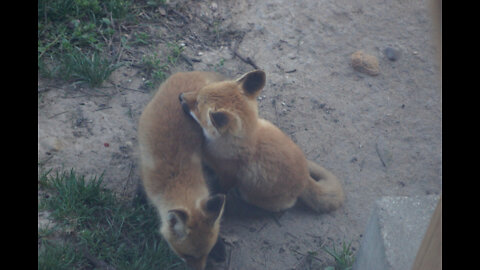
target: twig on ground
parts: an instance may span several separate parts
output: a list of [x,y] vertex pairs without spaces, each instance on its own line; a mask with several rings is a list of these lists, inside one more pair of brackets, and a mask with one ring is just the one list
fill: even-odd
[[246,57],[246,58],[241,55],[235,50],[233,51],[234,55],[235,56],[239,58],[239,59],[255,68],[255,69],[259,69],[259,68],[250,57]]
[[65,112],[58,113],[54,115],[49,117],[48,119],[51,119],[59,115],[69,112],[70,111],[63,111]]
[[123,187],[123,191],[122,194],[125,195],[127,190],[127,187],[130,183],[132,178],[131,175],[132,177],[132,172],[135,164],[133,163],[135,162],[131,162],[129,168],[129,172],[127,177],[127,181],[125,181],[125,183]]
[[279,220],[276,215],[273,215],[271,216],[272,218],[279,227],[282,227],[281,222],[280,224]]
[[255,69],[259,69],[259,68],[254,62],[251,58],[247,57],[246,58],[239,54],[238,52],[238,48],[243,39],[244,35],[242,35],[240,39],[236,43],[231,50],[233,52],[234,56],[238,57],[239,59],[255,68]]
[[45,165],[48,161],[53,158],[53,155],[50,155],[50,156],[42,161],[38,162],[38,164],[40,167]]
[[93,111],[98,111],[107,109],[111,109],[113,107],[102,107]]
[[260,229],[256,232],[258,233],[263,230],[266,226],[267,224],[268,226],[268,222],[267,222],[263,224],[261,228],[260,226]]
[[182,59],[184,59],[189,65],[193,67],[193,63],[192,63],[191,59],[190,59],[182,53],[181,52],[180,57],[182,57]]
[[86,92],[80,89],[75,89],[80,92],[81,92],[86,95],[89,96],[101,97],[105,97],[112,96],[108,94],[100,95],[94,94]]
[[121,85],[116,84],[111,81],[106,81],[108,82],[114,86],[115,87],[117,87],[127,90],[135,91],[145,93],[147,92],[140,90],[131,88],[125,87]]
[[303,256],[292,268],[292,270],[307,269],[307,264],[311,262],[311,259],[307,256]]
[[321,259],[311,254],[304,254],[300,252],[299,251],[294,249],[290,249],[290,250],[295,252],[296,253],[305,257],[307,257],[307,256],[314,259],[318,260],[320,262],[324,262]]
[[51,89],[51,88],[62,89],[64,89],[60,86],[56,85],[48,85],[46,86],[37,88],[37,90],[38,92],[47,91]]

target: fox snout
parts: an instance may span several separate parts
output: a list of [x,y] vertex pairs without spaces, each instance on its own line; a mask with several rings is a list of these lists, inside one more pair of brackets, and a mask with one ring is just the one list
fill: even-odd
[[178,97],[182,107],[182,109],[185,113],[189,115],[190,113],[190,109],[187,103],[184,98],[184,93],[180,93]]

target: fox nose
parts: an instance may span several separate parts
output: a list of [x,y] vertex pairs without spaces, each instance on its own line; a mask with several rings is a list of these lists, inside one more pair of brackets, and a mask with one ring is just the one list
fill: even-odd
[[181,103],[182,109],[186,114],[190,114],[190,109],[187,104],[188,103],[186,103],[182,101]]
[[187,114],[191,113],[190,112],[190,109],[188,105],[185,101],[183,97],[183,93],[180,93],[178,98],[179,98],[180,103],[183,111]]

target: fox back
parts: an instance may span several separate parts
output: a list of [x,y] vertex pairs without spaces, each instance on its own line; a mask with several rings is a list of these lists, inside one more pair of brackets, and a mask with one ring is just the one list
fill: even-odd
[[203,173],[201,157],[202,131],[190,118],[185,116],[178,101],[178,94],[185,91],[196,91],[208,84],[222,79],[218,74],[203,72],[188,72],[174,74],[164,82],[144,110],[139,121],[138,133],[140,156],[140,163],[143,185],[149,199],[157,209],[162,223],[160,232],[175,253],[194,269],[201,270],[205,267],[207,257],[217,240],[225,199],[225,195],[218,195],[210,196]]
[[274,125],[266,120],[258,117],[258,105],[256,99],[265,84],[265,73],[259,69],[246,74],[235,80],[225,81],[209,84],[198,91],[183,93],[180,98],[184,111],[192,117],[202,128],[205,139],[203,150],[203,156],[224,182],[231,178],[235,179],[233,185],[228,185],[238,187],[241,195],[248,202],[271,211],[280,211],[292,207],[298,198],[305,200],[310,207],[319,212],[332,210],[340,206],[343,201],[343,190],[337,178],[332,173],[323,173],[323,178],[319,181],[312,178],[310,166],[301,150],[290,138]]

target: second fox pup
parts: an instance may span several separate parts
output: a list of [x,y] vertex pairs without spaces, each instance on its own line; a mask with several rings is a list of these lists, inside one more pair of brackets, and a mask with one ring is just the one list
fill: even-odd
[[307,160],[299,147],[285,134],[272,123],[258,117],[258,105],[256,99],[265,84],[265,73],[259,69],[246,74],[235,80],[216,82],[207,85],[198,91],[182,93],[180,99],[184,111],[192,116],[202,128],[205,139],[203,150],[203,156],[206,161],[214,170],[222,183],[224,179],[233,179],[232,185],[224,185],[225,190],[235,185],[245,201],[270,211],[280,211],[292,207],[299,198],[312,209],[318,212],[324,212],[333,210],[341,206],[344,200],[344,193],[340,182],[332,173],[315,163]]
[[203,175],[201,157],[202,131],[191,118],[184,114],[178,100],[180,92],[197,90],[209,83],[221,79],[217,74],[204,72],[188,72],[186,73],[176,73],[166,80],[144,110],[140,118],[138,132],[140,155],[140,161],[143,184],[148,197],[157,209],[162,222],[160,232],[173,251],[191,267],[196,270],[204,270],[207,258],[217,240],[225,202],[225,195],[210,195]]

